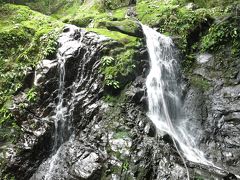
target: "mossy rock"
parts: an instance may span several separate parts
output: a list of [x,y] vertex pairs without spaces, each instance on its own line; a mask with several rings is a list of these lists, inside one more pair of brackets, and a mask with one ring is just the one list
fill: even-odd
[[204,78],[200,76],[198,76],[194,75],[196,76],[192,76],[190,80],[192,86],[204,92],[209,90],[211,86],[211,83],[207,80]]
[[84,17],[69,19],[71,20],[66,20],[63,22],[69,23],[75,25],[79,27],[86,27],[91,23],[94,18],[93,16],[82,16]]
[[112,39],[115,40],[123,45],[130,47],[132,47],[136,46],[136,44],[137,38],[132,36],[127,35],[120,32],[116,32],[108,30],[109,29],[101,28],[86,28],[87,31],[90,31],[95,32],[101,35],[103,35]]
[[128,19],[126,19],[122,21],[115,21],[107,22],[106,25],[107,29],[114,31],[118,31],[125,34],[132,36],[139,37],[143,37],[143,34],[142,29],[139,23],[135,21]]
[[103,6],[107,9],[113,10],[123,7],[133,4],[135,4],[136,1],[134,0],[101,0]]
[[240,41],[239,43],[240,35],[240,25],[239,27],[240,17],[236,14],[234,10],[233,12],[229,14],[229,16],[219,19],[219,21],[213,24],[204,37],[202,38],[200,46],[202,51],[206,51],[215,52],[223,47],[227,45],[227,46],[230,45],[231,47],[231,53],[234,55],[240,55],[239,48],[240,50]]
[[[9,109],[9,103],[11,105],[12,97],[19,89],[23,87],[23,80],[27,69],[32,69],[41,60],[49,56],[56,50],[57,44],[56,40],[63,26],[63,23],[40,13],[33,11],[28,7],[20,5],[8,4],[2,4],[0,7],[0,131],[10,130],[9,132],[19,129]],[[0,136],[0,140],[13,141],[17,138],[13,133],[3,135],[1,132]]]

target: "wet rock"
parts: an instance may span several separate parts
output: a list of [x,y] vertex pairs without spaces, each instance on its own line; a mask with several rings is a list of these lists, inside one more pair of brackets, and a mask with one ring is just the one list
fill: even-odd
[[[13,111],[22,127],[23,135],[15,147],[7,147],[6,155],[9,160],[6,167],[5,174],[10,173],[16,176],[19,180],[52,178],[53,179],[122,179],[126,178],[139,179],[186,179],[187,173],[181,158],[176,150],[171,136],[158,132],[147,116],[147,101],[145,79],[149,71],[148,53],[145,48],[141,48],[136,74],[131,83],[123,90],[120,98],[118,97],[111,102],[107,102],[103,97],[104,93],[103,77],[99,72],[101,54],[106,47],[101,43],[109,40],[108,38],[84,31],[76,27],[67,26],[61,35],[60,54],[66,54],[66,80],[63,97],[67,112],[66,119],[73,124],[65,134],[65,140],[58,151],[53,151],[53,141],[54,123],[59,85],[58,74],[59,68],[58,59],[45,59],[37,66],[35,76],[35,86],[39,88],[40,98],[35,105],[26,103],[26,93],[16,95]],[[223,173],[213,167],[197,165],[196,163],[186,162],[189,169],[190,176],[194,178],[198,175],[205,178],[222,179],[234,179],[239,172],[240,116],[239,92],[240,86],[236,84],[226,85],[223,77],[213,77],[209,72],[214,65],[215,56],[206,61],[199,63],[194,71],[195,75],[201,76],[213,83],[212,87],[205,92],[196,89],[189,83],[185,84],[184,102],[183,106],[187,117],[192,123],[188,127],[189,133],[194,134],[194,141],[212,162],[224,169]],[[18,105],[24,103],[28,109],[20,109]],[[119,29],[128,33],[129,31],[119,26]],[[238,79],[237,75],[231,78]]]
[[226,180],[237,180],[237,177],[233,174],[230,173],[222,179]]
[[94,175],[96,179],[97,170],[98,171],[101,171],[101,164],[99,162],[99,156],[95,153],[93,152],[91,153],[85,157],[82,158],[82,157],[75,163],[73,165],[70,171],[73,176],[77,178],[88,179],[93,178]]
[[156,127],[152,124],[154,123],[151,122],[147,123],[144,129],[144,131],[148,136],[153,137],[156,135]]

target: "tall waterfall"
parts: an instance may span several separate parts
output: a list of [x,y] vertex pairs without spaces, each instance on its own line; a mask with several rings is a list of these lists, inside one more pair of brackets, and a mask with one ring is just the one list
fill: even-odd
[[149,110],[148,115],[159,131],[169,134],[172,137],[177,149],[179,148],[181,150],[180,155],[182,154],[190,161],[207,165],[212,165],[212,163],[205,159],[204,154],[197,147],[193,135],[187,131],[186,125],[191,125],[185,117],[184,113],[182,109],[181,96],[182,96],[180,79],[178,71],[179,70],[179,66],[175,56],[174,46],[171,38],[167,37],[148,27],[144,25],[142,25],[144,33],[146,37],[146,41],[149,54],[150,58],[150,71],[146,81],[147,91],[148,96]]

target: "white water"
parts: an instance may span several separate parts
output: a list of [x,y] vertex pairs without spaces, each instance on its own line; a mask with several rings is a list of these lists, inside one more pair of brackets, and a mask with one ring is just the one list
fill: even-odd
[[[47,180],[64,179],[69,179],[69,162],[71,162],[70,158],[74,157],[73,153],[77,150],[73,146],[75,135],[73,124],[74,117],[77,113],[73,111],[80,106],[88,105],[86,100],[94,98],[85,98],[88,94],[89,88],[98,88],[96,83],[94,81],[94,73],[92,76],[87,68],[90,64],[94,68],[98,68],[99,62],[95,60],[95,55],[100,48],[101,42],[108,40],[106,37],[97,35],[93,33],[89,33],[72,25],[67,25],[63,32],[58,40],[59,46],[57,55],[57,59],[52,62],[48,60],[43,62],[43,66],[46,67],[45,73],[52,67],[58,66],[58,92],[55,101],[54,115],[53,115],[48,118],[54,119],[55,130],[54,135],[54,144],[51,156],[43,162],[41,164],[30,180],[41,179]],[[39,79],[45,75],[40,73],[36,72],[36,78],[35,82],[37,85]],[[78,108],[79,116],[81,112]],[[69,70],[73,70],[73,72],[69,72]],[[74,78],[70,76],[74,74]],[[75,66],[70,68],[69,66]]]
[[[169,134],[173,139],[175,145],[181,156],[185,164],[183,156],[190,161],[207,165],[213,166],[213,164],[207,160],[204,156],[203,152],[198,149],[195,142],[194,136],[187,131],[187,125],[191,125],[185,117],[182,109],[181,96],[181,85],[179,80],[180,78],[178,72],[179,69],[177,59],[176,61],[174,47],[171,37],[167,37],[148,27],[144,25],[142,25],[144,33],[146,37],[147,46],[150,58],[150,71],[146,81],[147,91],[148,96],[149,110],[148,115],[159,131]],[[181,151],[181,153],[178,149],[178,147]]]
[[56,105],[54,121],[55,128],[54,137],[53,153],[54,153],[49,161],[49,167],[44,179],[46,180],[50,180],[52,177],[52,175],[57,168],[58,170],[58,162],[57,162],[61,152],[61,146],[69,137],[71,133],[71,123],[67,117],[69,113],[67,108],[68,102],[65,102],[64,96],[65,90],[65,67],[66,59],[71,56],[72,56],[73,52],[77,50],[81,45],[82,38],[78,41],[72,40],[75,33],[75,31],[79,31],[79,29],[75,26],[68,25],[69,31],[65,33],[64,32],[60,38],[59,38],[58,42],[60,45],[60,49],[59,47],[57,55],[59,70],[59,78],[58,95],[57,97],[58,101]]

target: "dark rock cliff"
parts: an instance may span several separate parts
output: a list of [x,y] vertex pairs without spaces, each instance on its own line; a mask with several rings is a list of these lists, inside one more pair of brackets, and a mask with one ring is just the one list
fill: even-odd
[[[147,109],[145,80],[147,73],[145,69],[149,69],[147,50],[139,49],[140,54],[137,58],[139,73],[135,75],[135,80],[123,89],[121,94],[110,100],[104,100],[104,89],[103,78],[99,71],[100,60],[105,48],[114,48],[115,41],[96,34],[85,31],[73,26],[66,26],[61,36],[66,38],[66,44],[60,44],[60,48],[66,48],[62,51],[66,58],[65,68],[64,105],[67,109],[65,115],[67,120],[71,125],[70,131],[64,132],[65,140],[56,153],[52,155],[55,111],[57,101],[59,68],[57,59],[43,60],[35,71],[35,83],[40,96],[37,102],[23,108],[19,107],[24,99],[24,93],[20,93],[16,96],[13,110],[16,117],[21,122],[21,126],[24,132],[22,137],[16,146],[8,149],[9,160],[4,172],[13,174],[18,179],[41,179],[45,177],[56,179],[186,179],[186,171],[180,158],[173,145],[171,138],[167,135],[161,136],[157,135],[155,127],[146,115]],[[200,147],[207,156],[211,160],[218,166],[224,168],[225,171],[219,170],[188,162],[190,174],[193,179],[198,177],[220,179],[229,176],[228,171],[234,174],[238,174],[239,166],[239,102],[239,83],[237,76],[232,79],[236,84],[232,86],[224,86],[221,79],[211,79],[203,68],[206,66],[211,68],[215,57],[211,57],[207,62],[201,63],[194,73],[215,83],[205,92],[188,85],[185,88],[185,107],[188,115],[197,126],[191,130],[200,133],[195,135],[201,139]],[[75,46],[66,47],[67,42]]]

